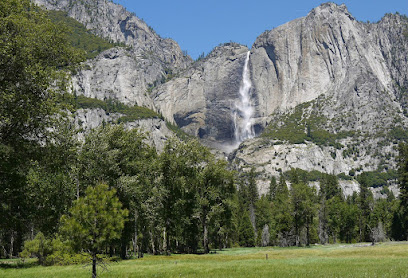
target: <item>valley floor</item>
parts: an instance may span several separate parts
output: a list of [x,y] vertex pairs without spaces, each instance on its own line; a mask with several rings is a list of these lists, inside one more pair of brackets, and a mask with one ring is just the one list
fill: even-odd
[[[145,256],[143,259],[122,261],[117,263],[110,263],[108,272],[98,268],[100,277],[408,277],[408,242],[388,242],[373,246],[366,244],[313,246],[309,248],[279,248],[275,247],[261,248],[234,248],[216,252],[216,254],[200,255]],[[0,260],[0,277],[91,277],[90,266],[85,267],[81,265],[44,267],[27,265],[22,268],[16,268],[16,261],[8,260]]]

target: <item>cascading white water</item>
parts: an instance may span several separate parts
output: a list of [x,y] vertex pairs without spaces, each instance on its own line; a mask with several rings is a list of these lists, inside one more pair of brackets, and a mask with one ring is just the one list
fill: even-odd
[[235,109],[233,113],[233,117],[235,132],[235,138],[236,144],[240,144],[243,141],[255,137],[252,118],[254,110],[251,102],[250,95],[250,91],[252,84],[250,78],[250,74],[248,66],[250,54],[248,50],[245,62],[242,77],[242,83],[239,90],[240,100],[235,104]]

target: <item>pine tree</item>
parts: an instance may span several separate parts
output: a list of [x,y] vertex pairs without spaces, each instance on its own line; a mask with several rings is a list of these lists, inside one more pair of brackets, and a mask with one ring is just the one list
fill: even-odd
[[294,230],[296,238],[296,245],[299,246],[300,244],[300,233],[302,228],[306,227],[306,245],[310,245],[310,231],[314,216],[315,216],[315,195],[314,188],[312,188],[303,183],[296,184],[292,184],[291,187],[291,195],[290,193],[293,218],[293,222]]
[[280,246],[288,246],[289,237],[292,227],[293,221],[289,196],[289,191],[284,178],[281,173],[279,183],[276,191],[276,195],[272,205],[273,219],[274,225],[275,223],[274,231],[276,231],[278,237],[277,242]]
[[256,181],[256,176],[255,169],[252,167],[248,177],[248,192],[249,202],[253,207],[259,198],[259,196]]
[[[399,145],[398,168],[398,172],[399,176],[398,180],[399,184],[400,193],[399,197],[400,201],[400,213],[399,211],[400,216],[395,218],[397,222],[400,217],[401,225],[394,224],[395,227],[401,226],[402,230],[399,234],[401,234],[401,238],[408,239],[408,143],[402,143]],[[394,234],[398,234],[396,230]]]
[[255,246],[255,232],[250,219],[248,212],[244,209],[243,213],[239,227],[239,242],[240,246],[251,247]]
[[359,223],[360,241],[370,241],[371,237],[370,238],[371,232],[371,228],[369,225],[370,218],[373,205],[373,196],[371,192],[368,187],[367,176],[364,172],[359,178],[360,186],[360,191],[358,200],[359,204],[360,216]]
[[338,179],[335,175],[323,174],[320,184],[319,201],[320,205],[319,210],[319,235],[321,243],[324,244],[328,241],[330,235],[333,240],[335,243],[339,233],[340,225],[340,216],[342,203],[344,202],[342,193],[338,183]]
[[275,175],[274,177],[273,175],[270,181],[269,189],[268,194],[268,199],[271,203],[274,199],[276,194],[277,188],[277,183]]
[[92,258],[92,277],[96,278],[96,267],[98,259],[97,255],[101,253],[112,240],[120,238],[121,232],[124,227],[125,220],[128,215],[128,211],[122,209],[122,205],[116,195],[116,189],[109,190],[107,184],[101,184],[94,187],[88,187],[85,196],[78,199],[70,210],[69,215],[64,215],[61,219],[61,233],[68,239],[76,251],[85,250],[89,251]]

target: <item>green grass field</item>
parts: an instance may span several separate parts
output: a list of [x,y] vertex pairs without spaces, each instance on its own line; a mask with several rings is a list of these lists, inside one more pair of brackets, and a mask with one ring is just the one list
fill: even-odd
[[[408,277],[408,243],[385,243],[374,246],[364,245],[339,245],[317,246],[306,248],[236,248],[219,251],[215,254],[202,255],[146,256],[142,259],[124,261],[110,264],[108,271],[103,272],[98,268],[100,277]],[[26,267],[16,268],[16,261],[2,260],[0,264],[0,277],[91,277],[90,266],[85,267],[80,265],[43,267],[28,263]]]

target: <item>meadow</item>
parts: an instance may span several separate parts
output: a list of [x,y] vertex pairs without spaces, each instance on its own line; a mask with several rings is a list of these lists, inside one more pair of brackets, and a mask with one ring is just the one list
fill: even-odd
[[[408,242],[397,243],[389,242],[375,245],[364,244],[344,245],[340,244],[321,246],[280,248],[276,247],[254,248],[235,248],[218,251],[214,254],[202,255],[185,255],[157,256],[147,255],[143,258],[110,263],[107,272],[98,267],[100,277],[408,277]],[[91,267],[80,265],[43,267],[36,265],[35,261],[25,262],[23,266],[18,260],[0,260],[0,277],[91,277]]]

